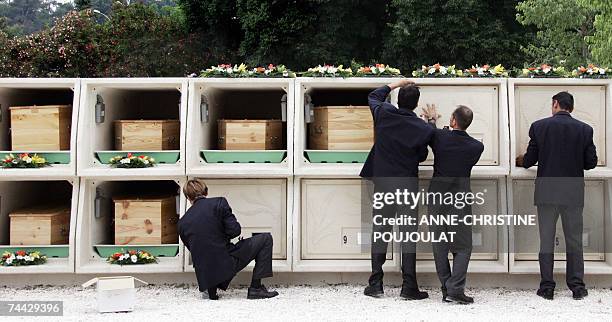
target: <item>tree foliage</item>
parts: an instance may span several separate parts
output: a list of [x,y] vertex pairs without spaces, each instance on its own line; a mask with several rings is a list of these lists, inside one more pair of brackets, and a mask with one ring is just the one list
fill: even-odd
[[591,7],[598,12],[594,20],[595,33],[591,36],[587,36],[587,40],[591,47],[594,60],[601,64],[612,66],[612,2],[609,0],[579,0],[582,5]]
[[570,66],[574,66],[585,63],[591,60],[589,49],[585,41],[585,37],[593,35],[595,11],[592,7],[585,6],[580,0],[525,0],[517,6],[518,13],[517,20],[525,25],[533,25],[538,29],[535,43],[523,47],[523,51],[527,54],[531,62],[540,63],[558,64],[563,63]]
[[525,31],[517,27],[515,22],[508,18],[508,11],[504,11],[507,1],[451,0],[447,1],[427,0],[392,0],[391,9],[397,15],[393,21],[383,49],[385,61],[397,61],[399,66],[405,69],[415,68],[420,64],[431,64],[435,63],[454,64],[465,67],[475,63],[487,63],[512,65],[522,60],[522,55],[515,50],[529,38],[524,37]]

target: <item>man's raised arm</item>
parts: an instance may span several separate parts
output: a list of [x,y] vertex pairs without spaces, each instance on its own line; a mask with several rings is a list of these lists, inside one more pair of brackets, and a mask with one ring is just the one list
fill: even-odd
[[406,79],[403,79],[396,82],[378,88],[371,92],[368,96],[368,102],[372,113],[374,116],[376,112],[385,102],[387,97],[392,90],[411,84],[414,84],[414,82]]

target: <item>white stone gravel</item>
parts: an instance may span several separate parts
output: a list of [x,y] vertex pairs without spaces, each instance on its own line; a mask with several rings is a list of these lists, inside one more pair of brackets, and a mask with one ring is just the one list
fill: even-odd
[[[436,289],[425,288],[430,294],[430,299],[419,301],[403,301],[398,298],[399,288],[387,288],[385,297],[381,299],[368,298],[362,295],[363,286],[356,285],[302,286],[282,286],[274,288],[280,292],[280,297],[267,300],[246,300],[246,289],[242,288],[221,292],[221,301],[202,300],[196,288],[192,286],[174,285],[143,286],[138,289],[138,304],[135,311],[130,313],[112,313],[100,314],[95,311],[95,290],[76,287],[34,287],[19,289],[0,287],[0,300],[64,300],[64,318],[40,318],[34,320],[107,321],[183,321],[187,320],[200,321],[327,321],[331,320],[348,321],[376,321],[485,320],[519,320],[523,321],[576,320],[612,320],[612,291],[608,289],[591,289],[589,297],[581,301],[572,300],[570,291],[558,289],[555,300],[551,302],[539,298],[531,291],[498,288],[490,289],[469,289],[468,294],[475,296],[476,304],[467,306],[441,303],[440,292]],[[0,317],[0,321],[19,320],[15,318]],[[21,318],[21,320],[32,320],[32,318]]]

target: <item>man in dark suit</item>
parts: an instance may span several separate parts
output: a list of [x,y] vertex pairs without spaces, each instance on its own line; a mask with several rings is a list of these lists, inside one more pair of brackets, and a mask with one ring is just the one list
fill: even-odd
[[537,175],[535,186],[534,203],[537,207],[540,242],[539,260],[541,276],[541,282],[537,294],[546,299],[553,300],[555,284],[553,277],[554,249],[555,232],[557,221],[560,215],[566,243],[566,282],[573,294],[573,299],[581,299],[588,295],[583,279],[584,271],[582,236],[583,230],[584,182],[584,170],[593,169],[597,164],[596,148],[593,142],[593,130],[590,126],[571,117],[574,106],[573,96],[567,92],[561,92],[552,97],[552,116],[533,123],[529,130],[530,141],[526,153],[517,157],[516,164],[527,168],[538,164]]
[[[434,130],[415,114],[413,110],[417,107],[420,94],[419,88],[412,82],[407,80],[401,80],[395,83],[381,87],[371,92],[368,98],[374,122],[375,142],[369,154],[361,172],[361,177],[373,180],[376,192],[392,192],[399,188],[414,192],[418,192],[418,164],[427,158],[427,145]],[[412,242],[403,242],[401,246],[402,275],[403,279],[402,289],[400,295],[403,299],[414,300],[419,300],[427,298],[428,294],[419,290],[416,278],[416,245]],[[371,253],[372,274],[369,279],[369,284],[363,293],[368,296],[377,297],[383,296],[383,265],[386,261],[387,243],[382,240],[373,239]],[[374,216],[380,215],[384,218],[392,218],[399,214],[414,218],[418,216],[417,210],[406,206],[386,205],[379,209],[374,209]],[[385,101],[391,91],[400,88],[398,95],[398,108]],[[376,232],[382,233],[391,231],[393,227],[386,225],[373,225],[373,237]],[[399,227],[407,233],[417,230],[417,225]]]
[[183,192],[192,205],[178,223],[178,227],[180,238],[191,253],[193,263],[200,291],[208,293],[208,297],[212,300],[218,300],[217,289],[226,290],[234,276],[251,262],[255,260],[251,284],[248,290],[247,299],[261,299],[274,297],[279,294],[275,291],[268,291],[265,286],[261,284],[261,278],[272,277],[272,249],[273,243],[272,236],[268,233],[256,235],[250,238],[242,239],[234,245],[230,240],[237,237],[241,234],[241,227],[233,213],[226,199],[222,197],[212,198],[207,198],[208,189],[204,182],[197,180],[189,180],[183,188]]
[[[470,179],[472,167],[478,162],[484,149],[484,144],[468,135],[466,131],[473,119],[473,112],[469,107],[460,105],[453,112],[450,119],[450,128],[436,129],[436,122],[439,116],[434,105],[425,108],[423,115],[435,130],[430,145],[434,155],[434,169],[428,192],[443,195],[449,192],[453,195],[471,193]],[[430,230],[436,234],[445,234],[454,233],[454,240],[450,242],[441,241],[432,243],[434,257],[437,273],[442,286],[443,301],[464,304],[471,304],[475,300],[464,293],[466,281],[466,277],[472,249],[472,227],[461,223],[457,225],[430,225]],[[438,199],[432,198],[433,202],[428,204],[428,216],[457,216],[463,223],[463,218],[472,214],[470,204],[459,207],[452,204],[448,205],[442,203],[442,198]],[[453,254],[453,266],[451,271],[448,256],[449,251]]]

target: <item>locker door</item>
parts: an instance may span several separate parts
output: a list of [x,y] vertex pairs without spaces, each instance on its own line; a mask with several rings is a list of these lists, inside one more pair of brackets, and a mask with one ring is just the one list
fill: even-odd
[[[362,236],[361,221],[361,179],[356,179],[303,179],[301,186],[302,193],[301,220],[302,244],[301,259],[370,259],[369,247],[362,251],[362,241],[367,242],[371,236]],[[392,252],[388,251],[387,258],[392,259]]]
[[287,196],[285,179],[210,179],[205,181],[208,187],[210,197],[221,196],[225,197],[242,227],[241,237],[247,238],[260,233],[271,233],[274,239],[273,254],[274,259],[287,259],[286,230],[286,208]]
[[[500,226],[490,226],[474,225],[472,228],[472,260],[497,260],[499,255],[498,245],[500,244],[498,230],[504,228]],[[484,195],[485,202],[481,205],[472,205],[472,212],[475,217],[481,215],[493,215],[502,214],[502,210],[500,207],[498,191],[498,181],[494,180],[476,179],[471,182],[472,193],[485,192]],[[433,259],[431,243],[421,243],[417,245],[418,252],[417,259],[428,260]],[[421,180],[420,183],[421,188],[427,191],[429,184],[429,180]],[[419,215],[422,216],[428,213],[426,206],[421,205],[419,208]],[[420,226],[419,231],[428,231],[428,226]]]
[[[438,122],[438,127],[441,128],[449,124],[451,114],[458,105],[465,105],[471,108],[474,113],[474,118],[472,123],[468,129],[468,134],[483,143],[485,147],[478,165],[499,165],[499,91],[497,86],[425,86],[421,86],[421,94],[419,102],[419,106],[415,112],[420,115],[421,109],[427,104],[435,103],[442,117]],[[433,164],[433,155],[430,150],[427,163],[424,164]]]
[[[604,195],[604,182],[600,180],[585,180],[585,205],[583,213],[583,242],[584,256],[585,260],[597,261],[601,261],[605,260],[605,231],[604,214],[605,208]],[[538,225],[533,226],[514,226],[514,233],[515,259],[520,260],[538,260],[539,244],[539,238]],[[515,180],[512,185],[513,189],[513,196],[514,214],[529,215],[533,214],[537,215],[537,209],[533,204],[534,180]],[[555,260],[565,260],[565,242],[562,228],[561,219],[559,218],[556,229],[555,248]]]
[[598,165],[606,165],[605,154],[605,122],[606,90],[605,86],[524,86],[522,85],[515,88],[516,130],[517,154],[525,153],[529,140],[528,132],[530,126],[534,121],[551,116],[551,112],[552,96],[561,91],[567,91],[574,96],[575,108],[572,114],[573,117],[588,124],[594,128],[594,142],[597,148],[598,159]]

